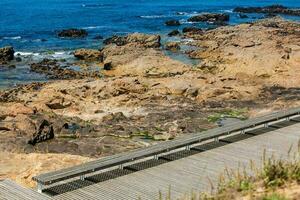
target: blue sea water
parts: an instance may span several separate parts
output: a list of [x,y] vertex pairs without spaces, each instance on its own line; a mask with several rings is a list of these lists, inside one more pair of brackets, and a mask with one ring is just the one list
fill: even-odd
[[[232,12],[233,8],[239,6],[263,6],[275,4],[281,4],[288,7],[296,8],[300,8],[300,0],[89,0],[0,0],[0,46],[12,45],[19,52],[42,52],[53,51],[58,52],[54,55],[60,56],[62,52],[82,47],[86,47],[99,48],[102,44],[102,40],[94,40],[95,36],[102,35],[104,38],[113,35],[121,35],[134,32],[155,33],[165,35],[175,27],[165,27],[164,22],[171,19],[179,19],[183,24],[180,28],[191,25],[187,22],[188,17],[204,12],[225,12],[231,15],[230,24],[236,24],[254,19],[240,19],[237,14]],[[86,29],[89,33],[89,37],[82,39],[61,39],[56,36],[58,30],[66,29],[68,28],[81,28]],[[4,77],[4,72],[0,71],[0,88],[3,83],[3,79],[13,72],[7,72]],[[300,20],[300,18],[284,16],[290,19]],[[23,73],[20,80],[27,80]],[[13,77],[9,83],[15,83],[14,80],[18,80]],[[259,18],[261,16],[253,14],[253,17]],[[208,25],[202,24],[196,24],[201,27]],[[20,73],[16,70],[16,76]]]

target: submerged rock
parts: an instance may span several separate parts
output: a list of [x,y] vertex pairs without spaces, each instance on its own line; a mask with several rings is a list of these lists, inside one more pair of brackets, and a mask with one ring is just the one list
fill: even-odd
[[81,60],[90,61],[99,61],[101,62],[103,58],[102,59],[102,55],[100,51],[99,50],[89,49],[79,49],[74,52],[74,57],[75,57]]
[[139,33],[135,33],[125,36],[113,36],[104,40],[103,43],[106,45],[111,44],[115,44],[118,46],[123,46],[127,44],[131,44],[138,45],[148,48],[157,48],[161,46],[160,39],[161,41],[161,37],[158,35],[151,35]]
[[260,7],[237,7],[233,10],[234,12],[247,13],[257,13],[274,14],[283,14],[287,15],[300,16],[300,9],[290,9],[284,6],[280,5],[270,5],[272,6]]
[[180,46],[178,42],[168,42],[167,44],[166,42],[165,49],[168,50],[172,51],[176,51],[180,50]]
[[6,63],[14,59],[14,51],[13,47],[9,46],[1,48],[0,49],[0,64],[8,64]]
[[216,23],[225,22],[229,21],[230,17],[228,14],[211,13],[207,13],[209,14],[203,14],[195,16],[192,17],[187,20],[190,22],[212,22]]
[[166,21],[165,24],[167,26],[177,26],[181,25],[179,21],[177,20],[168,20],[170,21]]
[[75,38],[83,38],[87,36],[88,34],[88,32],[86,30],[82,29],[65,29],[67,30],[63,30],[58,33],[58,37],[62,37]]
[[237,15],[242,19],[249,18],[247,15],[239,13],[241,14]]
[[171,37],[179,35],[180,33],[178,30],[174,30],[169,33],[168,34],[169,37]]

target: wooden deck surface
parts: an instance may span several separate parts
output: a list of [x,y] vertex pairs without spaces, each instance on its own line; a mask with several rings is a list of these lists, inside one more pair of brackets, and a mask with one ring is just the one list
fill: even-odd
[[164,197],[170,189],[172,199],[176,199],[181,197],[190,195],[193,191],[194,193],[205,192],[210,192],[212,188],[216,188],[220,175],[226,170],[246,170],[251,173],[251,166],[261,167],[264,153],[269,157],[273,155],[277,158],[287,159],[298,151],[298,144],[300,137],[300,123],[296,123],[282,128],[277,127],[268,132],[251,137],[207,151],[195,153],[195,154],[150,168],[139,171],[123,176],[97,183],[75,190],[51,197],[58,200],[77,199],[98,199],[107,200],[122,199],[126,200],[131,199],[159,199],[159,191]]

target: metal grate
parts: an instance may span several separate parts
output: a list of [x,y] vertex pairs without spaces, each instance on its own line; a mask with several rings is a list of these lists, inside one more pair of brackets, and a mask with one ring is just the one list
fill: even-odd
[[168,161],[172,161],[180,159],[186,157],[193,155],[197,153],[199,153],[199,151],[191,149],[192,150],[186,150],[180,151],[165,155],[159,157],[159,159]]
[[300,122],[300,117],[296,117],[291,119],[289,120],[295,122]]
[[269,127],[263,127],[261,128],[255,129],[248,131],[245,132],[246,134],[255,136],[258,135],[263,134],[274,130],[277,128]]
[[132,173],[132,171],[125,169],[117,169],[113,170],[101,173],[88,177],[85,178],[85,180],[92,181],[90,182],[97,183],[102,182],[107,180],[116,178],[122,176]]
[[156,159],[150,159],[152,160],[142,161],[144,162],[135,163],[135,164],[124,167],[124,169],[127,169],[133,171],[138,171],[149,168],[157,166],[163,164],[167,162],[166,160]]
[[90,185],[93,184],[92,182],[85,180],[78,179],[70,182],[58,185],[48,188],[42,191],[44,192],[42,193],[46,193],[48,195],[53,196],[65,193],[71,191],[79,189]]
[[206,151],[216,148],[223,146],[227,144],[228,144],[228,143],[220,141],[216,142],[218,141],[215,141],[211,142],[199,145],[200,146],[196,146],[191,149],[199,151],[201,152],[202,151]]
[[236,135],[231,136],[224,138],[220,139],[221,142],[230,143],[237,142],[248,138],[253,137],[253,135],[243,134],[238,134]]
[[297,123],[298,122],[290,121],[285,121],[277,123],[276,123],[269,126],[270,127],[277,128],[277,129],[293,125]]

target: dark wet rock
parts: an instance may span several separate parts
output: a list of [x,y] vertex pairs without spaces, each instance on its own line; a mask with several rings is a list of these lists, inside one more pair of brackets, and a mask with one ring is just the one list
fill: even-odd
[[1,48],[0,49],[0,64],[6,64],[10,61],[14,59],[14,51],[13,47],[9,46]]
[[280,14],[296,16],[300,16],[300,9],[290,9],[284,6],[280,5],[270,5],[272,6],[260,7],[238,7],[233,10],[234,12],[247,13],[257,13],[274,14]]
[[98,40],[102,40],[103,38],[103,36],[99,35],[96,36],[92,39]]
[[32,63],[30,66],[30,70],[37,73],[44,74],[49,78],[52,79],[80,79],[89,77],[93,78],[97,78],[101,76],[98,71],[77,71],[67,68],[70,66],[61,66],[61,64],[56,60],[46,59],[44,59],[40,62],[36,63]]
[[81,60],[90,61],[98,61],[102,62],[103,59],[101,51],[92,49],[79,49],[75,51],[74,54],[75,57]]
[[214,23],[218,24],[222,22],[226,22],[229,21],[230,16],[227,14],[210,13],[206,14],[203,14],[195,16],[192,17],[187,20],[190,22],[207,22]]
[[183,28],[182,32],[185,33],[195,33],[202,34],[203,33],[202,29],[195,27],[186,27],[184,28]]
[[180,46],[178,42],[167,42],[165,45],[165,49],[168,50],[172,51],[176,51],[180,50]]
[[171,37],[179,35],[180,33],[178,30],[174,30],[169,33],[168,34],[169,37]]
[[16,62],[21,62],[22,60],[22,58],[21,57],[17,57],[15,58]]
[[104,63],[104,70],[111,70],[113,67],[111,62],[106,62],[108,63]]
[[54,132],[52,124],[47,121],[48,120],[43,120],[38,129],[38,130],[28,142],[28,144],[35,145],[38,143],[46,141],[54,138]]
[[8,66],[8,68],[13,69],[17,68],[16,67],[16,65],[12,64]]
[[88,34],[88,32],[86,30],[82,29],[65,29],[67,30],[63,30],[58,33],[58,37],[74,38],[83,38],[87,36]]
[[170,21],[166,21],[165,24],[167,26],[177,26],[181,25],[179,21],[177,20],[168,20]]
[[138,33],[134,33],[126,36],[113,36],[104,40],[103,43],[106,45],[112,44],[116,44],[118,46],[123,46],[128,44],[139,45],[148,48],[157,48],[161,46],[160,39],[161,41],[161,37],[158,35],[151,35]]
[[247,15],[239,13],[239,15],[238,16],[242,19],[249,18]]

